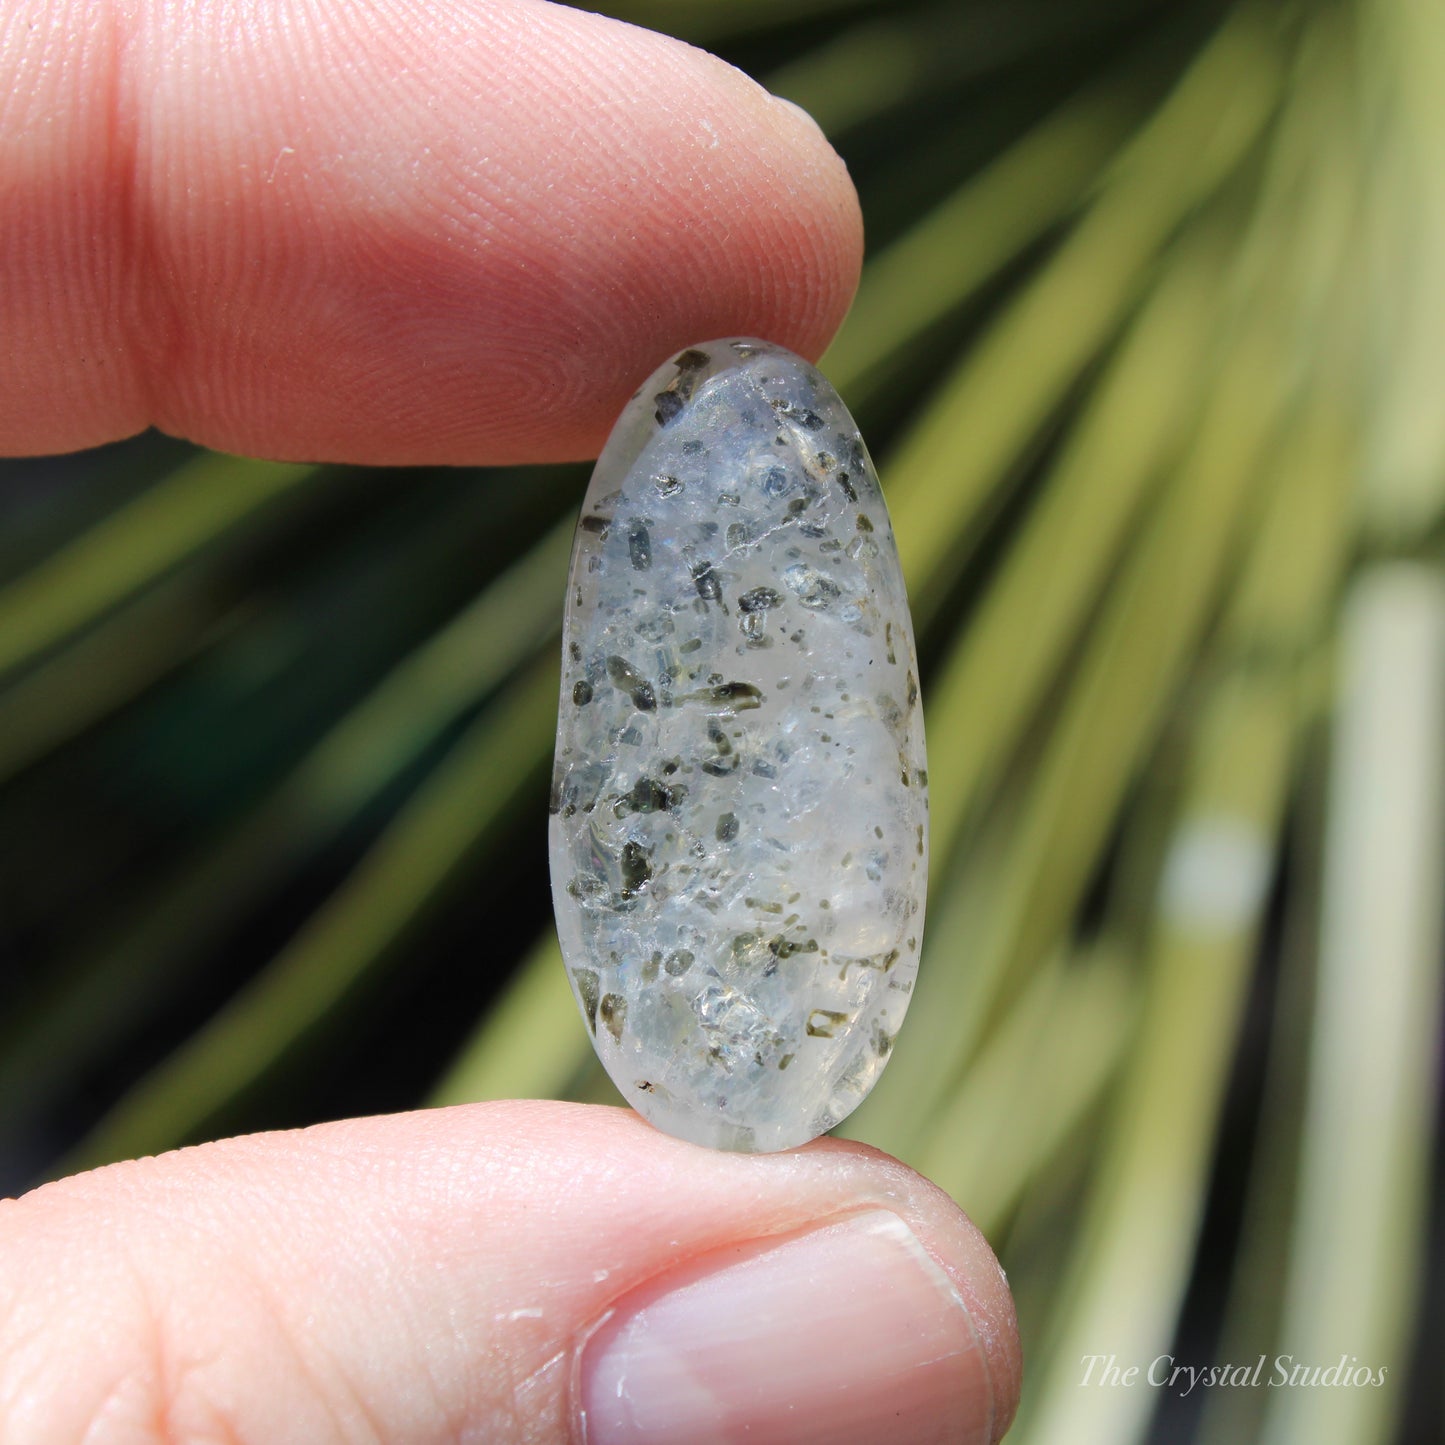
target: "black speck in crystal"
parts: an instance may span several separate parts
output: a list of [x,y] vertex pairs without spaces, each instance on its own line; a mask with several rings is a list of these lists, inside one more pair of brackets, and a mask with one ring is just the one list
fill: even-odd
[[770,400],[770,404],[778,416],[796,422],[809,431],[821,430],[824,424],[823,419],[814,412],[798,405],[784,398]]
[[717,777],[723,777],[735,771],[738,766],[739,761],[725,732],[715,719],[709,719],[707,730],[708,737],[716,750],[717,756],[703,761],[700,766],[705,773]]
[[678,355],[674,360],[674,365],[682,372],[695,371],[709,364],[711,359],[709,354],[699,349],[689,348]]
[[855,526],[857,531],[861,533],[871,533],[875,530],[870,520],[864,513],[859,513],[856,518]]
[[716,837],[719,842],[730,842],[738,837],[739,825],[735,813],[729,812],[721,815],[718,820],[715,832]]
[[819,944],[814,937],[802,941],[790,940],[778,935],[769,941],[769,949],[777,959],[786,959],[797,953],[819,953]]
[[607,669],[609,677],[615,687],[629,695],[634,706],[641,711],[653,711],[656,706],[655,694],[651,685],[622,657],[614,655],[607,658]]
[[635,841],[628,841],[624,846],[621,857],[622,886],[621,895],[624,900],[633,898],[645,888],[653,876],[649,856],[645,848]]
[[669,954],[663,966],[667,974],[674,977],[678,977],[686,973],[694,961],[694,954],[688,949],[678,949]]
[[664,810],[672,806],[681,796],[680,790],[676,793],[671,789],[650,778],[644,777],[637,781],[628,795],[619,802],[615,811],[620,815],[630,811],[646,814]]
[[691,573],[699,597],[706,601],[719,601],[721,597],[721,587],[711,562],[703,561],[693,565]]
[[590,702],[593,696],[593,689],[590,683],[585,680],[580,680],[574,685],[572,696],[574,704],[578,706],[583,706]]
[[783,496],[789,489],[788,477],[786,471],[780,467],[772,467],[765,473],[762,484],[762,490],[768,495],[775,498]]
[[815,610],[826,609],[841,596],[841,589],[831,578],[804,562],[797,562],[784,569],[783,580],[804,606]]
[[633,568],[642,571],[650,569],[652,557],[650,533],[646,525],[641,520],[635,520],[630,524],[628,537],[629,555]]
[[660,496],[667,497],[677,494],[683,489],[683,483],[677,477],[670,475],[659,475],[653,479],[653,483]]
[[857,503],[858,495],[856,490],[849,478],[849,474],[845,471],[839,471],[836,478],[845,495],[850,502]]
[[599,975],[595,970],[587,968],[578,968],[573,970],[573,976],[577,984],[589,1030],[595,1035],[599,998]]
[[761,612],[779,606],[783,600],[780,594],[771,587],[759,586],[739,595],[738,601],[739,608],[745,613]]
[[627,1008],[626,1001],[621,995],[609,993],[601,998],[598,1008],[598,1015],[615,1042],[620,1043],[621,1035],[625,1020]]
[[580,519],[579,525],[582,530],[605,539],[610,530],[611,518],[588,514]]
[[655,395],[655,418],[659,426],[665,426],[674,420],[682,411],[686,404],[683,397],[673,390],[665,390]]
[[710,700],[733,711],[741,711],[754,709],[760,706],[764,696],[757,686],[748,682],[731,681],[714,685],[710,692]]

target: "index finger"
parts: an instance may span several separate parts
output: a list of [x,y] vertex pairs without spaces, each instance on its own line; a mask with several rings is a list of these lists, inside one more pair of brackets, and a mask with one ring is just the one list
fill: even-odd
[[856,282],[862,246],[857,201],[841,162],[807,118],[712,56],[648,31],[538,0],[237,0],[25,0],[0,12],[0,453],[42,453],[98,444],[153,425],[220,449],[284,458],[391,463],[560,461],[594,454],[631,388],[668,351],[715,334],[759,334],[816,357],[841,321]]

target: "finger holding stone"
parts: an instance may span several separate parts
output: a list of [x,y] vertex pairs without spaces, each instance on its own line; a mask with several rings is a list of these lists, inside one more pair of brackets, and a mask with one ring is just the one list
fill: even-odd
[[810,121],[713,56],[651,32],[539,0],[242,1],[21,0],[0,10],[0,192],[6,198],[0,250],[0,453],[36,453],[105,442],[153,425],[222,449],[281,457],[376,462],[508,462],[593,456],[631,389],[664,355],[698,336],[754,331],[815,357],[840,323],[856,282],[862,244],[857,202],[842,164]]
[[519,1102],[358,1121],[225,1142],[67,1179],[0,1208],[0,1436],[13,1445],[83,1438],[96,1445],[213,1437],[322,1445],[361,1438],[423,1442],[475,1438],[495,1442],[582,1440],[598,1445],[670,1440],[963,1442],[997,1440],[1011,1418],[1018,1387],[1017,1343],[1007,1288],[987,1246],[946,1197],[903,1166],[862,1146],[829,1140],[780,1156],[730,1156],[665,1137],[623,1110]]

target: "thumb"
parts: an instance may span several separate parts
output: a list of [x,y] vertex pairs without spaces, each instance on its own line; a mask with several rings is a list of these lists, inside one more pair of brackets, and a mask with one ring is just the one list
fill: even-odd
[[828,1140],[780,1156],[728,1156],[669,1139],[620,1109],[508,1102],[326,1125],[300,1132],[237,1139],[74,1177],[0,1206],[0,1437],[12,1445],[84,1439],[91,1445],[221,1439],[251,1442],[432,1441],[755,1442],[993,1441],[1005,1430],[1016,1402],[1019,1362],[1009,1293],[985,1242],[940,1192],[898,1163],[861,1146]]

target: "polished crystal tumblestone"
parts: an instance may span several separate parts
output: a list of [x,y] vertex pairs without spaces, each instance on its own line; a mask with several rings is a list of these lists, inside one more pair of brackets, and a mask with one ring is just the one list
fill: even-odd
[[582,507],[568,582],[549,844],[555,907],[565,965],[600,1058],[624,1097],[659,1128],[698,1143],[740,1150],[777,1150],[801,1144],[836,1125],[868,1094],[892,1049],[917,974],[927,867],[927,781],[913,636],[897,551],[876,475],[854,422],[832,387],[803,359],[764,341],[728,338],[687,349],[660,368],[628,403],[597,464]]

